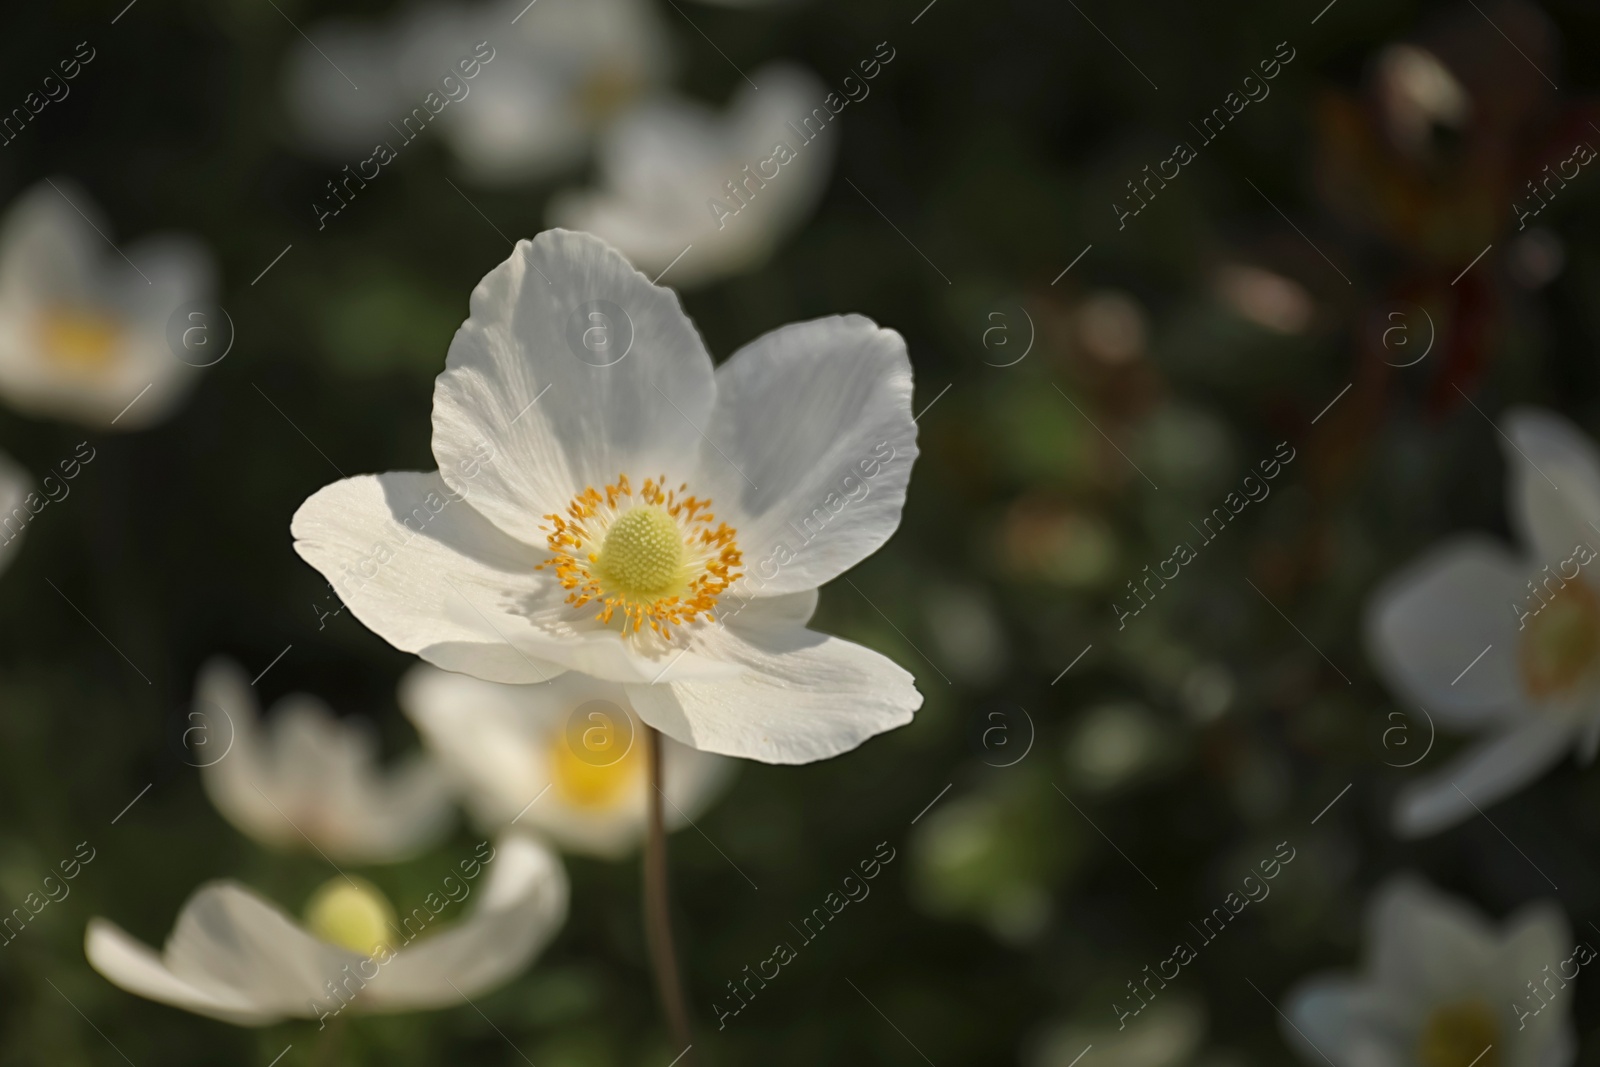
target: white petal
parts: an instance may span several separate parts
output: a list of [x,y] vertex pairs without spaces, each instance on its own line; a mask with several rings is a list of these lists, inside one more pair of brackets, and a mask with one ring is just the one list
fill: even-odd
[[1453,898],[1445,896],[1412,876],[1397,876],[1376,890],[1369,905],[1366,940],[1372,974],[1389,996],[1403,997],[1414,1004],[1428,1005],[1487,993],[1485,982],[1495,962],[1497,933],[1482,915]]
[[280,1012],[262,1009],[248,994],[214,983],[194,984],[171,973],[155,951],[132,937],[114,923],[102,918],[92,918],[88,924],[85,940],[85,956],[96,971],[122,989],[165,1004],[239,1025],[267,1025],[281,1018]]
[[1500,992],[1509,999],[1518,999],[1527,993],[1526,982],[1532,978],[1536,984],[1543,978],[1542,969],[1548,964],[1554,972],[1558,963],[1571,955],[1574,945],[1570,926],[1560,906],[1554,900],[1541,900],[1524,905],[1507,920],[1501,939],[1497,969],[1501,981]]
[[[121,258],[107,264],[117,282],[107,287],[104,298],[128,324],[129,336],[120,362],[104,386],[116,410],[111,415],[116,430],[137,430],[163,421],[198,383],[202,372],[194,364],[223,359],[234,335],[234,325],[212,312],[200,312],[201,318],[187,320],[202,332],[193,335],[194,344],[181,360],[168,333],[168,321],[181,305],[212,298],[216,285],[216,268],[209,250],[198,240],[183,235],[165,234],[143,238],[124,249],[140,270],[116,272]],[[213,349],[198,347],[202,341]]]
[[[482,823],[495,829],[513,821],[550,837],[567,850],[616,858],[634,848],[644,835],[648,798],[642,759],[633,761],[638,777],[607,807],[573,804],[551,787],[550,759],[553,748],[590,729],[605,731],[606,742],[640,746],[642,725],[628,708],[624,688],[571,671],[545,685],[506,686],[418,665],[401,680],[400,703],[428,743],[455,772]],[[699,814],[728,781],[733,763],[664,739],[663,770],[667,800],[666,823],[674,830]]]
[[446,369],[435,382],[432,447],[444,479],[512,538],[543,546],[542,516],[560,511],[585,487],[601,488],[626,472],[635,483],[665,474],[675,483],[688,475],[713,403],[714,389],[710,358],[672,291],[654,286],[615,251],[593,236],[557,230],[518,244],[511,257],[482,280],[471,296],[471,314],[451,343]]
[[1536,718],[1478,744],[1442,770],[1406,785],[1397,797],[1394,814],[1395,833],[1403,837],[1425,836],[1458,824],[1521,789],[1556,763],[1572,745],[1575,730],[1569,722]]
[[[773,64],[752,73],[759,90],[741,84],[724,114],[694,102],[658,96],[611,125],[600,145],[601,188],[593,191],[571,191],[553,198],[546,213],[553,223],[594,233],[613,244],[648,274],[669,271],[674,288],[689,287],[759,265],[813,208],[824,191],[840,136],[823,101],[828,89],[810,73],[786,64]],[[806,140],[794,131],[817,108],[825,119],[821,130]],[[738,187],[744,203],[723,191],[730,179]]]
[[29,297],[77,297],[92,289],[97,276],[100,248],[94,244],[96,230],[109,231],[110,223],[84,189],[70,179],[56,178],[34,185],[18,197],[7,210],[0,234],[0,294],[7,305],[21,293]]
[[911,675],[885,657],[862,646],[807,630],[783,617],[790,610],[783,606],[772,616],[764,614],[758,600],[725,625],[697,634],[696,643],[710,655],[747,667],[747,674],[727,681],[691,681],[627,687],[634,709],[646,722],[676,740],[701,750],[771,763],[798,764],[832,757],[850,750],[875,735],[910,722],[922,700]]
[[1284,999],[1284,1020],[1280,1028],[1285,1042],[1296,1049],[1307,1064],[1333,1063],[1338,1067],[1409,1067],[1412,1061],[1409,1051],[1397,1038],[1392,1006],[1379,992],[1362,982],[1336,975],[1322,975],[1300,982]]
[[[731,678],[743,673],[743,668],[706,654],[680,633],[670,642],[654,638],[648,631],[625,640],[614,622],[609,627],[594,621],[594,607],[577,610],[551,597],[541,606],[528,606],[526,616],[506,622],[497,622],[497,630],[510,634],[517,647],[567,670],[580,672],[608,681],[644,684],[691,678]],[[465,670],[479,677],[492,677],[480,670]],[[518,627],[528,627],[529,633],[518,632]],[[437,657],[429,656],[430,661],[441,663]]]
[[314,938],[276,907],[245,888],[230,882],[214,882],[199,889],[185,904],[160,959],[110,923],[100,919],[91,924],[85,946],[91,963],[108,978],[130,992],[204,1014],[244,1024],[262,1024],[286,1017],[308,1017],[318,1014],[314,1002],[326,996],[323,985],[362,957]]
[[361,1010],[384,1012],[458,1005],[478,994],[492,990],[518,975],[559,930],[567,915],[569,885],[558,856],[531,838],[513,834],[497,839],[486,882],[476,889],[480,899],[470,915],[450,927],[400,947],[362,992]]
[[264,1006],[289,1015],[311,1014],[309,998],[322,992],[323,983],[360,956],[315,938],[275,905],[236,883],[216,882],[199,889],[184,906],[162,956],[172,973],[195,984],[214,982],[243,991]]
[[464,500],[451,494],[437,473],[399,472],[356,477],[327,486],[303,503],[291,522],[297,553],[326,577],[355,616],[390,643],[442,667],[505,681],[542,681],[560,672],[560,668],[538,660],[509,643],[532,632],[524,611],[560,589],[546,573],[535,569],[544,557],[532,548],[505,535]]
[[1503,421],[1509,441],[1504,449],[1508,472],[1509,512],[1528,545],[1535,551],[1528,578],[1548,564],[1554,574],[1580,542],[1600,551],[1600,457],[1592,440],[1564,417],[1542,409],[1520,407],[1508,412]]
[[738,351],[716,373],[717,400],[700,464],[719,515],[736,527],[747,575],[740,588],[758,597],[817,588],[877,550],[897,527],[917,446],[911,409],[912,373],[901,336],[852,314],[790,325],[764,335]]
[[196,694],[196,726],[185,733],[192,749],[210,799],[233,825],[266,845],[300,848],[308,842],[332,860],[359,863],[388,863],[411,856],[438,840],[448,829],[453,811],[443,770],[415,756],[386,773],[378,766],[375,737],[352,720],[337,720],[320,701],[304,696],[287,697],[276,707],[262,739],[256,700],[241,670],[229,661],[212,661],[202,672]]
[[1459,728],[1478,728],[1496,722],[1516,719],[1530,713],[1517,662],[1520,623],[1515,608],[1525,598],[1526,567],[1487,538],[1466,537],[1440,545],[1385,582],[1369,601],[1365,630],[1370,657],[1402,696],[1420,704],[1437,720]]
[[[1508,1067],[1565,1067],[1574,1060],[1577,1041],[1571,1017],[1573,1001],[1570,978],[1563,982],[1562,973],[1573,974],[1582,966],[1575,958],[1575,948],[1567,919],[1555,901],[1546,900],[1526,904],[1507,920],[1494,975],[1496,999],[1511,1006],[1504,1026],[1510,1040],[1502,1062]],[[1540,1000],[1526,986],[1531,980],[1551,1002],[1539,1010]]]

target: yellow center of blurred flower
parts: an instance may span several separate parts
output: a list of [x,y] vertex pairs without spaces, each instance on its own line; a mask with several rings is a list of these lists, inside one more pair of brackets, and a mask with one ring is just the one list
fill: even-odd
[[393,932],[394,914],[387,900],[376,887],[362,879],[342,876],[328,881],[314,893],[306,907],[307,926],[313,935],[327,942],[372,957],[390,943]]
[[1447,1003],[1435,1009],[1424,1026],[1418,1042],[1416,1056],[1419,1067],[1499,1067],[1501,1058],[1497,1046],[1499,1042],[1499,1029],[1494,1012],[1485,1001],[1474,999]]
[[572,807],[597,810],[611,809],[627,796],[641,774],[641,762],[636,745],[631,745],[620,754],[607,750],[591,751],[574,749],[565,735],[558,735],[553,740],[549,754],[549,770],[554,788],[560,799]]
[[603,490],[587,487],[569,503],[565,516],[548,514],[548,545],[555,554],[540,567],[553,567],[562,586],[570,591],[566,601],[576,607],[595,601],[602,606],[595,618],[606,624],[620,611],[623,631],[637,632],[647,620],[653,631],[670,637],[671,627],[703,618],[710,622],[718,598],[739,576],[740,555],[735,530],[723,523],[715,524],[709,501],[686,495],[687,485],[669,491],[663,481],[647,479],[635,494],[626,475],[621,475]]
[[1519,660],[1523,678],[1530,692],[1537,697],[1559,695],[1571,689],[1600,663],[1600,601],[1584,581],[1572,581],[1555,593],[1547,604],[1528,620],[1522,638]]
[[637,95],[641,85],[627,66],[613,63],[601,63],[582,80],[575,93],[575,101],[578,111],[589,120],[597,122],[610,118]]
[[53,363],[71,372],[93,375],[105,372],[115,360],[122,337],[121,324],[113,317],[86,309],[55,307],[43,312],[38,323],[39,338],[44,356]]

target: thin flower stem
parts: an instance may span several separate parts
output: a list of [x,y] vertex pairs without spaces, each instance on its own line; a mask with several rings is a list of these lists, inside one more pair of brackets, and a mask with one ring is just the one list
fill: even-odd
[[336,1017],[326,1027],[321,1038],[313,1048],[311,1062],[314,1067],[334,1067],[340,1062],[342,1049],[344,1045],[345,1021],[344,1017]]
[[[656,729],[644,725],[643,738],[647,751],[650,784],[649,821],[643,872],[643,901],[648,947],[658,993],[676,1047],[687,1050],[692,1044],[688,1012],[670,924],[669,883],[663,804],[662,746]],[[691,1057],[684,1060],[685,1067],[693,1067]]]

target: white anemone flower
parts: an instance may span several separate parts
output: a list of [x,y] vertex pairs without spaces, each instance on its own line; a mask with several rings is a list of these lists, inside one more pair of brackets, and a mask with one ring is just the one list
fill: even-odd
[[[247,887],[225,880],[204,884],[185,902],[173,931],[159,954],[106,919],[92,918],[86,931],[85,950],[91,966],[112,983],[136,995],[237,1025],[264,1026],[289,1018],[326,1018],[343,1012],[381,1013],[449,1007],[505,984],[523,971],[560,928],[567,914],[569,886],[558,856],[528,836],[506,836],[457,864],[411,912],[397,917],[382,893],[360,878],[337,876],[311,896],[304,925]],[[464,903],[476,891],[476,905]],[[484,883],[472,884],[486,870]]]
[[453,812],[450,784],[443,769],[423,754],[414,754],[388,771],[378,767],[376,738],[366,723],[335,717],[323,702],[306,694],[293,694],[279,701],[263,727],[255,694],[237,664],[215,659],[202,669],[186,738],[213,804],[237,828],[262,844],[278,848],[311,848],[335,862],[384,863],[408,858],[438,842],[451,827]]
[[655,277],[671,266],[674,286],[689,287],[760,265],[813,210],[827,185],[840,135],[832,126],[802,127],[829,94],[826,87],[808,71],[777,64],[754,73],[760,92],[743,84],[723,115],[687,100],[663,98],[646,103],[621,119],[604,134],[599,151],[599,189],[567,192],[552,199],[547,216],[554,225],[591,232],[613,244],[638,267]]
[[54,179],[26,191],[9,209],[0,228],[0,393],[14,407],[32,413],[65,418],[102,429],[127,430],[147,427],[164,418],[199,376],[193,366],[179,358],[168,335],[169,320],[181,305],[210,298],[215,274],[208,251],[195,239],[170,235],[149,237],[120,249],[110,243],[111,229],[85,192],[67,179]]
[[[650,796],[642,724],[627,707],[624,687],[568,671],[545,684],[517,686],[491,682],[419,664],[401,680],[401,704],[428,744],[453,772],[479,822],[492,829],[516,822],[534,829],[568,851],[617,858],[639,845],[646,831]],[[733,761],[662,739],[664,815],[668,829],[681,828],[706,808],[731,777]]]
[[1380,889],[1369,904],[1365,971],[1358,976],[1332,973],[1305,980],[1287,995],[1283,1036],[1311,1064],[1343,1067],[1564,1067],[1574,1059],[1577,1044],[1570,1019],[1571,991],[1565,991],[1566,979],[1552,976],[1566,964],[1578,965],[1566,920],[1555,903],[1540,902],[1524,906],[1499,930],[1474,910],[1412,879],[1399,877]]
[[[1586,763],[1600,745],[1600,472],[1600,455],[1577,428],[1553,413],[1525,408],[1511,411],[1504,420],[1510,513],[1524,550],[1515,553],[1486,537],[1469,534],[1439,545],[1382,586],[1370,600],[1366,629],[1371,657],[1392,686],[1444,727],[1486,734],[1486,738],[1444,768],[1407,785],[1398,798],[1394,818],[1399,834],[1419,837],[1451,826],[1513,793],[1541,775],[1576,745]],[[1411,715],[1420,735],[1422,716]]]
[[310,42],[297,49],[290,63],[287,88],[291,109],[314,144],[353,165],[382,141],[397,150],[437,117],[438,131],[475,180],[506,183],[536,178],[580,161],[598,130],[666,80],[672,65],[668,34],[653,6],[644,0],[582,0],[572,3],[489,0],[483,3],[418,5],[379,25],[335,19],[310,28]]
[[652,285],[611,248],[590,235],[550,230],[517,249],[472,292],[470,317],[456,334],[434,392],[433,453],[440,470],[361,476],[326,486],[303,504],[292,520],[296,551],[328,579],[357,618],[388,641],[445,669],[506,683],[540,683],[570,669],[623,685],[629,705],[646,724],[695,749],[775,763],[801,763],[832,757],[909,720],[922,699],[908,673],[875,651],[806,629],[820,586],[874,552],[897,527],[916,447],[911,368],[901,336],[859,316],[837,316],[780,328],[743,347],[717,369],[672,291]]
[[8,566],[20,545],[28,523],[34,512],[26,506],[28,498],[38,498],[32,491],[32,480],[25,470],[4,453],[0,453],[0,572]]

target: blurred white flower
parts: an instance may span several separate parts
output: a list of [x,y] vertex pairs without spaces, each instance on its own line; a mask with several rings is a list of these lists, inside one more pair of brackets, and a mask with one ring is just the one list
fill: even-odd
[[392,140],[404,118],[436,93],[439,132],[475,179],[509,183],[540,176],[580,160],[596,131],[666,79],[672,65],[668,37],[652,5],[642,0],[575,0],[529,4],[524,0],[490,0],[486,2],[418,5],[380,25],[335,19],[309,28],[310,42],[297,49],[289,64],[287,89],[290,108],[314,144],[338,157],[370,152],[375,142]]
[[1446,767],[1406,786],[1398,798],[1394,818],[1398,833],[1417,837],[1449,827],[1519,790],[1553,765],[1576,744],[1585,762],[1592,760],[1600,743],[1600,564],[1595,563],[1600,535],[1600,455],[1577,428],[1553,413],[1522,407],[1504,417],[1510,513],[1526,550],[1516,554],[1488,538],[1469,534],[1441,544],[1381,586],[1370,599],[1366,627],[1369,655],[1392,686],[1443,725],[1490,736]]
[[[208,882],[188,899],[160,955],[105,918],[90,919],[84,947],[93,969],[129,993],[246,1027],[268,1025],[286,1018],[318,1018],[350,1010],[371,1013],[443,1008],[502,985],[522,972],[566,920],[569,885],[557,855],[531,838],[510,835],[498,840],[484,862],[461,860],[462,877],[453,872],[442,881],[446,898],[434,892],[398,922],[385,898],[364,880],[337,877],[311,898],[305,926],[253,891],[231,881]],[[489,872],[478,901],[462,919],[447,914],[437,932],[430,928],[434,918],[473,893],[472,878],[484,868]]]
[[20,545],[23,533],[32,513],[24,504],[32,489],[32,480],[25,470],[4,453],[0,453],[0,572],[6,568]]
[[[571,851],[617,858],[635,847],[645,836],[649,798],[643,726],[627,708],[624,687],[570,671],[540,685],[504,685],[419,664],[401,681],[400,702],[420,733],[453,773],[474,812],[486,828],[497,829],[515,820]],[[670,830],[683,827],[705,808],[731,777],[733,762],[662,738],[666,824]]]
[[197,378],[197,372],[175,354],[167,334],[169,317],[183,304],[210,297],[215,276],[209,253],[192,237],[150,236],[119,250],[109,243],[113,232],[85,192],[67,179],[53,179],[30,189],[9,208],[0,227],[0,393],[12,406],[28,412],[66,418],[100,428],[124,430],[146,427],[164,418]]
[[1546,967],[1558,965],[1571,951],[1568,926],[1559,908],[1549,901],[1526,905],[1498,930],[1477,912],[1413,879],[1398,878],[1381,887],[1369,904],[1365,971],[1358,976],[1338,974],[1316,976],[1297,985],[1286,998],[1282,1034],[1309,1064],[1360,1067],[1383,1065],[1435,1067],[1562,1067],[1573,1061],[1577,1045],[1570,1019],[1570,994],[1537,1011],[1527,986],[1545,979]]
[[685,99],[656,99],[627,114],[605,133],[600,145],[598,190],[568,191],[553,198],[546,213],[552,225],[591,232],[613,244],[637,267],[654,277],[671,266],[672,285],[682,289],[757,266],[812,212],[826,187],[840,136],[830,124],[817,131],[799,126],[828,96],[827,87],[805,70],[778,64],[755,72],[758,91],[742,83],[724,115]]
[[438,842],[450,828],[453,815],[449,783],[443,769],[419,753],[387,771],[378,766],[377,739],[364,722],[336,718],[320,700],[300,693],[281,699],[263,727],[254,692],[236,663],[218,659],[205,665],[197,684],[192,726],[185,737],[212,803],[235,827],[265,845],[283,848],[312,848],[335,862],[382,863],[407,858]]
[[836,755],[909,720],[921,701],[910,674],[872,650],[806,629],[821,585],[875,551],[896,529],[915,452],[911,370],[901,336],[856,315],[785,326],[750,343],[716,369],[673,292],[653,285],[603,242],[587,234],[552,231],[525,242],[478,285],[434,392],[433,449],[440,471],[359,476],[327,486],[304,503],[291,521],[297,552],[325,575],[358,619],[398,647],[446,669],[506,683],[539,683],[570,669],[624,685],[630,708],[651,727],[701,750],[777,763],[803,763]]

